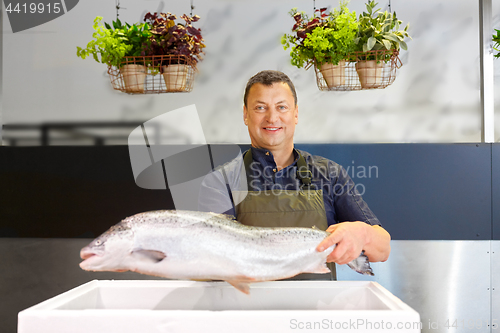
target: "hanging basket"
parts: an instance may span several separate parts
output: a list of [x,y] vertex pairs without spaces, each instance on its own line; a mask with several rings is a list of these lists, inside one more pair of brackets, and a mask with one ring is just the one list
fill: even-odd
[[396,75],[396,69],[399,69],[402,65],[401,61],[398,56],[399,50],[375,50],[377,51],[359,52],[355,52],[348,55],[344,61],[339,62],[339,65],[323,64],[321,67],[314,64],[316,75],[318,88],[322,91],[350,91],[368,89],[382,89],[388,86],[394,82]]
[[192,91],[194,82],[194,75],[197,70],[195,61],[188,57],[183,55],[164,55],[162,56],[125,57],[120,68],[109,66],[108,71],[113,89],[132,94],[149,94],[179,92],[188,92]]

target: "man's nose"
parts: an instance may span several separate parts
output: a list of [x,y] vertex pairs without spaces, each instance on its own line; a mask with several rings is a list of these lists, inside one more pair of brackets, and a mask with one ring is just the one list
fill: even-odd
[[266,118],[267,122],[272,124],[273,123],[277,122],[279,117],[279,113],[275,110],[270,108],[266,114]]

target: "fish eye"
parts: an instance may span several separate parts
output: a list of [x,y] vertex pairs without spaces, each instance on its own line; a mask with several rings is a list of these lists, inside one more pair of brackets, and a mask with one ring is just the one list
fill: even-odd
[[100,240],[96,240],[95,245],[97,245],[97,246],[102,244],[102,241]]

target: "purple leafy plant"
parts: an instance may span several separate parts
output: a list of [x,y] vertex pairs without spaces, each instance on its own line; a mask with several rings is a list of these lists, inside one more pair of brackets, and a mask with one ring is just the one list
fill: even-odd
[[[148,23],[151,27],[150,31],[151,35],[149,42],[144,45],[143,52],[145,56],[172,55],[183,55],[195,62],[202,61],[203,48],[205,48],[204,41],[201,34],[201,29],[197,29],[192,26],[192,22],[196,22],[201,18],[197,15],[190,17],[184,14],[180,18],[184,20],[184,24],[174,22],[178,18],[170,13],[155,13],[154,14],[148,13],[144,16],[144,21]],[[176,63],[182,64],[186,62],[182,57],[178,60],[166,61],[155,60],[154,65],[166,65]]]

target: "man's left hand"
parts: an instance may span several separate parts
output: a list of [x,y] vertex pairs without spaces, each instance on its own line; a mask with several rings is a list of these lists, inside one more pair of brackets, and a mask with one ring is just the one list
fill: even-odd
[[330,226],[326,231],[332,233],[327,237],[317,246],[316,250],[320,252],[337,243],[337,245],[327,258],[327,262],[334,262],[338,264],[345,264],[355,259],[365,250],[365,253],[372,262],[379,261],[386,261],[390,252],[390,235],[384,229],[379,226],[372,226],[364,222],[358,221],[353,222],[343,222]]
[[366,227],[371,227],[363,222],[355,221],[357,222],[344,222],[332,225],[325,231],[332,233],[318,245],[317,250],[321,251],[337,243],[337,245],[330,255],[327,258],[327,262],[334,262],[341,265],[349,262],[357,258],[361,253],[366,242]]

